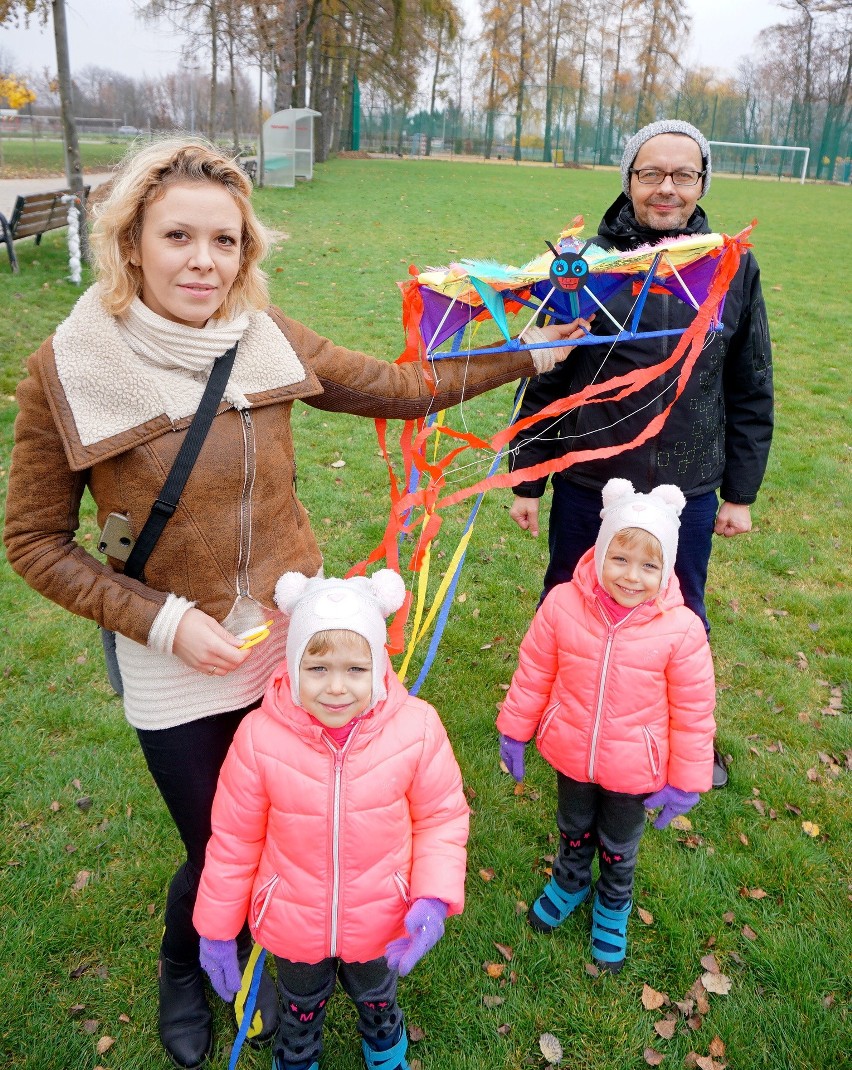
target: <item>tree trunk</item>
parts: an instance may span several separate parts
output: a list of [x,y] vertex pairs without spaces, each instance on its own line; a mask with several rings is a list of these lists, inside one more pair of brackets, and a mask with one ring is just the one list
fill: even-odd
[[83,200],[84,180],[76,125],[72,107],[70,60],[68,42],[65,0],[52,0],[53,20],[60,102],[65,154],[65,169],[68,186],[79,198],[81,256],[86,263],[90,261],[85,207]]
[[218,25],[217,0],[210,0],[210,28],[211,50],[211,66],[210,93],[207,126],[207,134],[211,141],[215,141],[217,121],[217,100],[218,44]]
[[442,55],[442,39],[445,15],[442,13],[439,20],[435,65],[434,67],[431,91],[430,109],[425,152],[427,156],[431,155],[432,140],[433,134],[433,124],[435,107],[436,93]]
[[579,78],[578,94],[575,121],[575,130],[573,156],[573,161],[578,164],[580,149],[582,116],[584,104],[585,90],[585,76],[587,60],[589,25],[590,21],[587,8],[582,49],[582,60]]
[[520,7],[519,73],[518,90],[516,104],[515,142],[513,158],[517,162],[521,161],[521,144],[523,103],[524,81],[526,73],[525,66],[525,0],[521,0]]
[[293,86],[296,67],[296,0],[280,0],[277,30],[279,45],[276,54],[276,81],[274,103],[274,111],[284,110],[293,107]]

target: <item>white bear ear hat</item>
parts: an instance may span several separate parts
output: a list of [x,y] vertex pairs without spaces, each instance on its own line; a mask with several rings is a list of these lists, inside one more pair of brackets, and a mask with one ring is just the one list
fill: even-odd
[[595,545],[595,563],[597,576],[600,583],[605,558],[611,541],[618,531],[630,527],[642,529],[655,536],[662,546],[663,562],[660,591],[665,591],[674,565],[678,544],[679,516],[687,501],[679,487],[670,484],[657,486],[647,494],[635,493],[632,482],[621,478],[613,478],[607,482],[602,491],[603,504],[601,528]]
[[301,706],[299,690],[299,668],[306,646],[315,633],[327,630],[349,630],[361,636],[369,643],[372,659],[372,689],[370,709],[387,696],[384,680],[387,661],[385,646],[387,638],[386,618],[402,606],[405,596],[405,585],[399,574],[389,569],[380,569],[371,578],[355,577],[344,579],[316,577],[310,578],[296,572],[285,573],[276,583],[275,602],[290,618],[287,638],[286,651],[293,701]]

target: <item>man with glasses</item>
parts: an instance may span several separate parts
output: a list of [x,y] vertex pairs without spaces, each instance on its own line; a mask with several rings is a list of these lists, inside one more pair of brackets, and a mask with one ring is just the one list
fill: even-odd
[[[686,605],[699,615],[709,632],[704,596],[713,533],[728,537],[751,530],[750,504],[755,501],[765,470],[773,427],[773,403],[770,338],[757,261],[747,250],[725,299],[721,334],[712,332],[687,384],[658,435],[641,446],[607,459],[579,463],[552,477],[553,497],[549,521],[549,559],[542,598],[555,584],[569,580],[580,557],[595,542],[600,524],[601,488],[612,476],[630,479],[636,491],[646,493],[659,484],[675,483],[686,495],[675,567]],[[622,193],[605,213],[594,242],[604,248],[629,250],[664,239],[710,232],[707,216],[697,203],[710,188],[711,148],[699,130],[680,120],[661,120],[645,127],[627,141],[621,163]],[[555,419],[538,422],[515,436],[509,462],[512,470],[525,468],[571,451],[609,447],[628,442],[671,402],[679,370],[678,366],[625,399],[581,406]],[[577,348],[558,369],[529,381],[519,417],[530,416],[552,402],[589,385],[663,362],[672,353],[680,338],[673,336]],[[673,296],[651,287],[640,323],[643,332],[688,327],[696,310]],[[546,478],[517,485],[510,515],[520,527],[537,536],[539,527],[539,500],[547,484]],[[629,322],[639,285],[627,285],[606,305],[618,322]],[[612,324],[599,312],[591,332],[611,335]],[[713,784],[720,787],[728,778],[719,756]]]

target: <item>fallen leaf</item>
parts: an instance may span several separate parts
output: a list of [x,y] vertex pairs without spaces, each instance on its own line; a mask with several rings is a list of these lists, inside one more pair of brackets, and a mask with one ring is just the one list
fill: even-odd
[[720,973],[720,968],[718,962],[713,954],[704,955],[700,960],[701,964],[705,971],[712,973]]
[[72,888],[77,891],[82,890],[87,886],[92,876],[92,871],[82,870],[77,873],[75,880],[72,885]]
[[690,832],[693,827],[691,821],[684,815],[676,815],[670,823],[672,828],[681,831]]
[[655,1010],[669,1003],[669,999],[667,995],[654,989],[645,983],[643,986],[641,999],[644,1009],[649,1010]]
[[49,808],[54,813],[61,811],[61,804],[57,801],[51,801]]
[[72,1017],[79,1017],[86,1009],[86,1005],[77,1003],[71,1006],[68,1013]]
[[92,806],[92,800],[89,796],[84,796],[75,800],[75,806],[83,812],[88,812]]
[[797,661],[796,668],[802,671],[806,671],[809,667],[808,660],[803,651],[797,651],[796,654]]
[[732,980],[723,974],[707,972],[701,976],[702,983],[707,992],[719,995],[726,995],[730,992],[732,985]]
[[742,935],[746,938],[752,941],[757,940],[757,934],[749,925],[745,924],[742,929]]
[[119,1021],[125,1024],[129,1024],[131,1020],[129,1016],[125,1013],[119,1014]]
[[686,1017],[692,1014],[695,1004],[694,1000],[690,999],[687,999],[683,1001],[675,1001],[674,1004],[682,1014]]
[[818,837],[820,833],[820,829],[819,825],[809,821],[802,822],[802,831],[808,836],[813,838]]
[[718,1035],[715,1035],[709,1045],[709,1053],[715,1058],[723,1058],[725,1054],[725,1044]]
[[484,962],[483,967],[488,976],[492,978],[501,978],[506,968],[505,964],[490,962]]
[[693,1014],[687,1018],[686,1023],[687,1027],[692,1031],[696,1031],[702,1027],[703,1019],[700,1014]]
[[734,924],[735,919],[735,915],[733,911],[727,911],[722,915],[722,919],[726,925],[730,925]]
[[659,1066],[663,1061],[665,1057],[663,1054],[650,1047],[644,1049],[643,1056],[647,1065],[652,1066]]
[[561,1044],[557,1038],[551,1033],[543,1033],[539,1039],[539,1047],[545,1059],[552,1065],[558,1064],[563,1059],[563,1049]]
[[503,1024],[496,1028],[499,1035],[508,1035],[512,1028],[511,1024]]
[[671,1039],[675,1034],[677,1026],[676,1020],[668,1018],[664,1018],[654,1023],[654,1030],[659,1036],[665,1039]]
[[100,1024],[99,1020],[87,1019],[81,1023],[81,1027],[85,1033],[92,1035],[98,1031]]
[[794,805],[785,802],[785,808],[788,812],[793,814],[800,817],[802,812],[800,808]]
[[423,1029],[417,1026],[408,1026],[407,1028],[409,1040],[413,1043],[418,1043],[425,1039],[426,1034]]
[[766,893],[763,889],[759,888],[750,889],[746,887],[740,888],[740,894],[742,897],[756,900],[760,900],[766,897],[768,893]]
[[513,950],[511,947],[495,942],[494,945],[507,961],[511,961],[513,957]]
[[489,1008],[495,1008],[500,1006],[504,1003],[504,999],[497,995],[489,995],[487,994],[483,996],[483,1005]]
[[467,594],[468,593],[464,592],[456,597],[456,602],[462,604],[466,602],[467,598]]
[[739,837],[740,842],[745,846],[749,846],[749,842],[748,837],[744,834],[740,832]]
[[653,925],[655,920],[653,914],[641,907],[639,907],[637,911],[641,921],[648,926]]
[[105,1035],[98,1039],[96,1046],[97,1055],[102,1055],[112,1047],[115,1043],[115,1038]]
[[584,966],[585,971],[590,977],[596,978],[600,976],[600,970],[595,964],[591,963],[585,963]]
[[480,878],[484,881],[489,882],[494,879],[496,875],[493,868],[484,868],[479,870],[479,874]]

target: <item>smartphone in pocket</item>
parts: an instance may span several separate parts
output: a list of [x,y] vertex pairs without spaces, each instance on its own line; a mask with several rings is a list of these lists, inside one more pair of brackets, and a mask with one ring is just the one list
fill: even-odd
[[100,552],[119,561],[126,562],[135,544],[135,540],[131,532],[129,518],[122,514],[113,512],[109,514],[102,529],[98,544],[98,548]]

